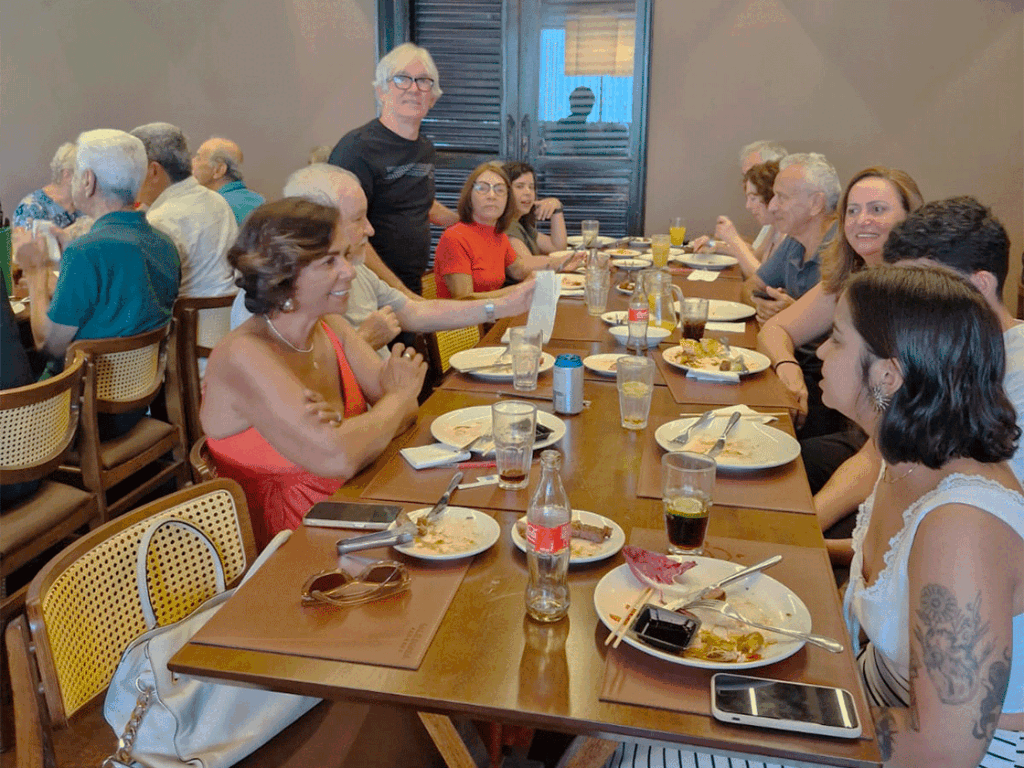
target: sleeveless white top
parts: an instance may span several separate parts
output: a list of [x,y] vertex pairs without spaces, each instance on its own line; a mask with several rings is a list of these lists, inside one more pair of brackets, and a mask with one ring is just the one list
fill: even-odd
[[[849,584],[844,601],[844,613],[854,646],[854,653],[859,653],[858,641],[860,626],[871,639],[870,653],[863,654],[861,662],[867,685],[882,700],[890,699],[890,694],[905,705],[909,703],[903,694],[909,690],[909,588],[908,565],[912,545],[919,525],[930,511],[945,504],[965,504],[982,509],[1003,521],[1024,539],[1024,496],[984,477],[954,474],[943,479],[937,487],[917,500],[903,512],[903,528],[893,536],[885,553],[883,567],[872,586],[867,587],[863,575],[863,542],[870,522],[875,496],[874,491],[860,507],[853,536],[853,555]],[[1004,713],[1024,712],[1024,614],[1013,617],[1013,638],[1010,681],[1003,707]]]

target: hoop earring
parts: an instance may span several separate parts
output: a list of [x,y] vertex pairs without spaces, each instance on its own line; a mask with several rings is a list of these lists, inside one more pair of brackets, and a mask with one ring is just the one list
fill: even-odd
[[296,304],[293,298],[289,297],[282,303],[281,307],[281,311],[288,313],[295,311],[296,308]]
[[874,385],[869,388],[868,396],[873,408],[877,412],[883,412],[888,408],[891,402],[891,396],[885,393],[880,385]]

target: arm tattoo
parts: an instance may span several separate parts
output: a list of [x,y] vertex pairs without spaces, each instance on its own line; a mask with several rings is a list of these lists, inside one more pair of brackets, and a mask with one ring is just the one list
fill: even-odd
[[887,762],[892,758],[894,733],[896,726],[895,719],[891,711],[887,708],[876,709],[875,731],[881,757],[883,762]]
[[980,594],[961,610],[953,593],[948,588],[938,584],[927,584],[921,591],[920,606],[917,612],[919,623],[913,630],[922,649],[924,666],[936,689],[939,698],[943,703],[957,705],[970,701],[977,695],[981,682],[983,664],[993,649],[991,643],[982,644],[982,638],[988,633],[989,625],[980,621]]
[[1009,648],[1003,650],[1003,658],[995,661],[989,666],[987,679],[982,682],[984,693],[980,706],[980,716],[972,731],[975,738],[983,740],[987,743],[991,740],[997,725],[1008,687],[1010,673],[1011,659]]
[[911,643],[909,658],[909,689],[910,693],[909,724],[912,730],[916,732],[920,732],[920,721],[916,688],[918,681],[920,669],[920,660],[915,645]]

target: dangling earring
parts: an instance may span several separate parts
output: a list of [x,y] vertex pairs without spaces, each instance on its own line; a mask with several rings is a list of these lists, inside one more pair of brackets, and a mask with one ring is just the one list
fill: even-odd
[[883,412],[889,407],[891,400],[891,396],[885,393],[880,385],[874,385],[869,388],[869,399],[875,411],[879,412]]
[[295,311],[296,307],[295,301],[290,296],[282,303],[281,307],[281,311],[288,313]]

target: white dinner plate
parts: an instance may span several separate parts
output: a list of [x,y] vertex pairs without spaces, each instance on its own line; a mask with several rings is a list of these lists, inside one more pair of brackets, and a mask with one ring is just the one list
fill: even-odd
[[[741,418],[731,432],[722,451],[714,458],[720,469],[735,471],[751,471],[772,468],[790,463],[800,455],[800,444],[795,438],[776,428],[761,423],[755,418]],[[698,416],[670,421],[657,428],[654,438],[665,451],[691,451],[703,453],[709,450],[724,430],[728,420],[728,415],[715,417],[706,427],[691,435],[687,444],[683,446],[670,442],[697,420]]]
[[[625,543],[625,535],[623,530],[615,521],[598,514],[582,510],[572,509],[572,519],[578,519],[583,523],[588,525],[599,526],[607,525],[612,531],[611,536],[600,544],[577,540],[570,555],[570,565],[588,564],[606,559],[618,553]],[[522,551],[526,552],[526,541],[523,535],[519,532],[518,525],[513,525],[511,532],[512,542]],[[526,521],[525,514],[520,520]]]
[[[491,407],[487,405],[458,409],[439,416],[431,424],[430,431],[435,440],[450,445],[466,445],[469,439],[492,431]],[[538,423],[553,430],[547,439],[535,443],[534,450],[542,449],[557,443],[566,433],[566,426],[563,420],[558,417],[538,409],[537,414]]]
[[646,248],[651,245],[651,238],[647,237],[631,237],[629,240],[630,245],[634,247],[641,247]]
[[[449,360],[451,366],[460,372],[486,380],[497,381],[511,381],[513,377],[511,361],[505,366],[482,371],[464,370],[493,364],[505,351],[506,347],[477,347],[458,352],[452,355]],[[554,365],[554,357],[548,353],[542,351],[538,371],[538,376],[552,369]]]
[[601,315],[601,319],[606,323],[610,325],[619,325],[626,324],[628,320],[628,311],[619,310],[621,311],[612,311],[606,312]]
[[633,280],[624,281],[615,285],[615,290],[620,293],[628,295],[631,295],[634,289]]
[[[490,548],[500,537],[500,526],[496,520],[481,511],[457,506],[449,506],[444,514],[440,525],[453,527],[456,532],[465,536],[465,540],[457,543],[465,545],[455,547],[450,543],[433,545],[421,543],[417,536],[411,544],[397,545],[393,548],[409,556],[425,560],[452,560],[473,556]],[[432,507],[426,507],[409,513],[409,517],[414,521],[429,513]],[[392,529],[398,523],[392,523]]]
[[616,268],[630,271],[643,269],[649,267],[651,263],[650,261],[638,258],[613,258],[610,263]]
[[620,247],[620,248],[609,249],[604,252],[613,258],[629,258],[642,259],[649,263],[652,258],[648,255],[644,255],[641,251],[633,249]]
[[673,260],[694,268],[714,270],[721,270],[734,265],[738,263],[738,259],[730,255],[711,253],[701,253],[697,254],[686,253],[673,257]]
[[[616,238],[605,236],[598,236],[595,238],[596,242],[596,247],[602,247],[616,241]],[[583,244],[583,238],[581,235],[567,236],[567,243],[572,246],[579,246]]]
[[[713,299],[709,299],[708,321],[726,322],[742,320],[756,315],[756,309],[749,305],[737,302]],[[679,302],[675,302],[675,306],[677,313],[679,310]]]
[[615,377],[616,373],[615,365],[617,360],[624,355],[617,353],[604,353],[588,356],[583,359],[583,365],[589,370],[597,374],[604,376]]
[[575,295],[584,295],[585,289],[586,279],[584,275],[574,273],[560,274],[560,296]]
[[[679,345],[663,350],[662,356],[664,360],[674,367],[686,371],[691,370],[709,373],[720,372],[719,363],[722,357],[716,357],[702,358],[703,364],[692,363],[686,364],[682,363],[683,351]],[[740,347],[732,346],[731,349],[734,357],[740,357],[747,367],[747,371],[740,375],[745,375],[759,373],[769,368],[771,364],[770,358],[759,352]]]
[[[762,573],[758,572],[726,588],[727,600],[753,621],[809,633],[812,627],[811,617],[804,603],[786,586]],[[715,670],[731,670],[755,668],[775,663],[791,656],[804,646],[804,641],[761,631],[765,638],[776,642],[765,647],[760,659],[742,662],[719,662],[688,658],[654,648],[641,642],[629,631],[624,636],[624,641],[643,652],[676,664]],[[601,620],[612,632],[632,603],[647,586],[636,579],[627,565],[623,564],[606,574],[597,585],[594,594],[594,605]],[[742,568],[739,564],[711,558],[686,556],[685,560],[694,560],[698,565],[678,577],[678,583],[695,591]],[[735,623],[715,612],[697,609],[693,612],[698,615],[705,628],[730,629],[741,632],[755,631],[745,625]]]

